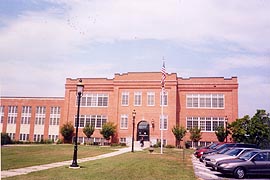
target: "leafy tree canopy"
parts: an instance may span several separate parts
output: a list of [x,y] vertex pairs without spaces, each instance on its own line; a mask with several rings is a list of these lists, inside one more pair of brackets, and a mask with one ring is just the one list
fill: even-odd
[[190,139],[195,142],[198,142],[201,138],[202,134],[201,133],[201,129],[197,127],[193,127],[195,128],[191,128],[190,131]]
[[184,137],[186,133],[186,129],[184,127],[180,126],[179,128],[178,124],[176,127],[175,125],[172,129],[172,131],[176,139],[176,140],[181,141],[183,137]]
[[60,130],[61,133],[64,138],[64,140],[70,141],[72,138],[74,130],[74,126],[70,123],[72,122],[67,122],[65,125],[64,123]]
[[83,133],[88,137],[86,138],[91,138],[91,137],[93,134],[95,130],[94,126],[93,126],[89,124],[87,124],[83,129]]
[[216,135],[219,142],[224,142],[224,141],[228,135],[229,133],[228,129],[226,133],[226,130],[223,126],[219,126],[219,128],[218,126],[215,132]]
[[187,132],[185,128],[181,126],[179,128],[178,124],[176,127],[175,125],[172,129],[172,131],[177,141],[177,146],[178,148],[181,140],[182,140],[186,133]]
[[267,114],[265,110],[257,110],[256,114],[251,118],[247,115],[240,119],[238,119],[230,124],[229,127],[232,132],[232,137],[235,142],[239,142],[250,143],[255,144],[263,148],[268,146],[269,148],[270,140],[270,121],[269,114]]
[[106,123],[102,126],[102,130],[100,132],[106,140],[110,140],[111,137],[114,136],[115,132],[116,134],[116,124],[115,126],[113,122],[108,122]]

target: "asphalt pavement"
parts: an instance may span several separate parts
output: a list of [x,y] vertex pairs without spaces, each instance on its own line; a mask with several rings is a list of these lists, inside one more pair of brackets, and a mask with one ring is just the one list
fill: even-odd
[[[197,177],[201,180],[236,180],[233,176],[225,175],[219,172],[213,170],[209,167],[205,167],[204,163],[200,162],[198,158],[197,158],[193,155],[191,156],[194,170],[196,177]],[[264,177],[248,177],[242,180],[270,180],[270,177],[262,176]]]

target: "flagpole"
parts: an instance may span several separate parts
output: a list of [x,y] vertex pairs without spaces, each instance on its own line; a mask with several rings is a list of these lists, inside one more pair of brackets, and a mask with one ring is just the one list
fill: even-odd
[[164,87],[162,84],[162,92],[161,90],[162,96],[161,95],[162,99],[161,104],[162,102],[161,111],[161,152],[159,153],[163,154],[163,136],[164,122],[164,107],[163,109],[164,105]]
[[161,146],[161,152],[159,153],[163,154],[163,138],[164,122],[164,93],[165,87],[164,89],[165,85],[166,74],[165,65],[165,60],[163,56],[163,65],[161,70],[162,74],[161,83],[162,87],[161,92],[162,93],[161,96],[162,100],[161,98],[161,123],[160,132],[161,130],[160,135],[161,135],[160,139],[161,143],[160,142]]

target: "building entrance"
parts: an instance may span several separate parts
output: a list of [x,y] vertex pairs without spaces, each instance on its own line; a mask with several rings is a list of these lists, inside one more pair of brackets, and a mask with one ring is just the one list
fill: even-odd
[[149,135],[150,137],[149,131],[150,133],[149,128],[149,123],[146,121],[140,121],[137,126],[137,141],[141,140],[142,136],[144,140],[145,141],[149,141]]

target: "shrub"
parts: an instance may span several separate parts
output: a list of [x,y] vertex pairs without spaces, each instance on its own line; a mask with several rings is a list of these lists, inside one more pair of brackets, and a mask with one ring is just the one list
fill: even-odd
[[1,145],[10,144],[12,143],[11,139],[8,135],[7,133],[1,133]]
[[166,145],[165,148],[175,148],[175,146],[173,145]]
[[100,132],[106,140],[110,140],[111,136],[112,138],[116,132],[116,124],[115,126],[113,122],[109,122],[105,123],[102,127],[102,130]]
[[189,143],[187,142],[185,142],[185,146],[187,150],[188,149],[191,147]]
[[72,122],[68,122],[62,126],[60,131],[62,135],[64,138],[64,140],[70,142],[72,139],[73,134],[74,130],[74,126],[70,123]]

